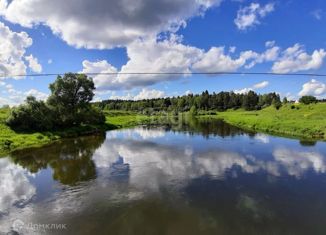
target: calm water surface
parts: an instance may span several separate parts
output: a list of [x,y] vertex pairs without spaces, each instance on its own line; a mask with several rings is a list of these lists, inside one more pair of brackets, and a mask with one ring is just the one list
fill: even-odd
[[[131,129],[106,132],[106,136],[96,136],[67,140],[44,148],[24,151],[0,160],[0,234],[179,234],[326,234],[326,142],[307,142],[261,134],[248,133],[219,121],[203,121],[193,120],[188,123],[166,126],[139,127]],[[62,229],[48,228],[46,224],[63,225]]]

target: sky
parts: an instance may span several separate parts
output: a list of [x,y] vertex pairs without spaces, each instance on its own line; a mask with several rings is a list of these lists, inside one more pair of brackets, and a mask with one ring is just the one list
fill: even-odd
[[57,76],[14,76],[19,75],[74,72],[93,73],[117,73],[113,75],[98,75],[93,77],[96,88],[95,100],[114,99],[130,99],[134,100],[201,93],[206,90],[210,92],[229,91],[243,93],[253,90],[258,93],[275,92],[294,101],[304,95],[313,95],[319,98],[326,98],[326,77],[301,76],[231,75],[132,75],[123,73],[152,72],[166,73],[240,72],[309,73],[326,74],[325,60],[326,56],[326,2],[322,0],[262,0],[258,1],[244,0],[90,0],[0,0],[0,105],[19,105],[29,94],[43,100],[49,95],[49,84],[55,80]]

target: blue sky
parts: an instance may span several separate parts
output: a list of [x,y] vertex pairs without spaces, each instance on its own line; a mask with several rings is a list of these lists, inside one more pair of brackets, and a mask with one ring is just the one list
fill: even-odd
[[[217,71],[238,72],[321,73],[326,73],[325,63],[326,53],[326,2],[322,0],[307,1],[303,0],[254,1],[248,0],[141,0],[137,1],[125,0],[118,4],[114,1],[97,0],[90,2],[86,0],[74,0],[67,3],[63,0],[53,1],[48,0],[10,1],[0,0],[0,73],[8,75],[0,81],[0,105],[21,103],[26,95],[34,95],[38,98],[45,99],[48,93],[48,85],[55,80],[55,76],[23,77],[19,79],[13,75],[22,74],[78,72],[209,72]],[[207,89],[211,92],[226,91],[245,92],[251,89],[259,93],[274,91],[295,100],[301,95],[313,95],[325,98],[326,90],[326,78],[306,76],[277,76],[230,75],[212,76],[196,75],[184,77],[176,76],[129,76],[120,74],[116,76],[95,76],[94,80],[97,87],[96,99],[120,98],[135,99],[181,95],[191,92],[199,93]]]

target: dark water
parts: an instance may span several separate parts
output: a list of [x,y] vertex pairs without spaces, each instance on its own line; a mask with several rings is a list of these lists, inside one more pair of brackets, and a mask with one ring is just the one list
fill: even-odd
[[315,143],[246,132],[218,121],[193,121],[167,126],[143,127],[108,132],[105,136],[95,136],[69,140],[43,148],[20,152],[0,160],[0,233],[23,234],[194,234],[326,234],[326,143],[322,142]]

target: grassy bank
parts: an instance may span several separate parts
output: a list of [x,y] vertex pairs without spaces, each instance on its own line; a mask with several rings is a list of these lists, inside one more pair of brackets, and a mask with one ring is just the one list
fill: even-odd
[[106,113],[106,124],[99,126],[87,126],[77,127],[61,130],[50,132],[42,132],[28,133],[16,132],[4,124],[9,115],[10,111],[9,109],[0,109],[0,157],[5,155],[12,151],[31,147],[35,147],[45,145],[57,140],[64,138],[74,137],[82,135],[92,134],[109,130],[121,128],[129,127],[141,124],[145,124],[149,122],[152,118],[148,116],[135,114],[130,112],[121,112],[115,111]]
[[256,111],[232,110],[224,112],[220,112],[213,117],[220,118],[233,125],[246,129],[264,132],[273,134],[297,137],[309,139],[313,139],[326,140],[326,103],[320,103],[311,105],[295,104],[297,105],[290,104],[284,105],[278,111],[273,107],[269,107],[262,110]]

